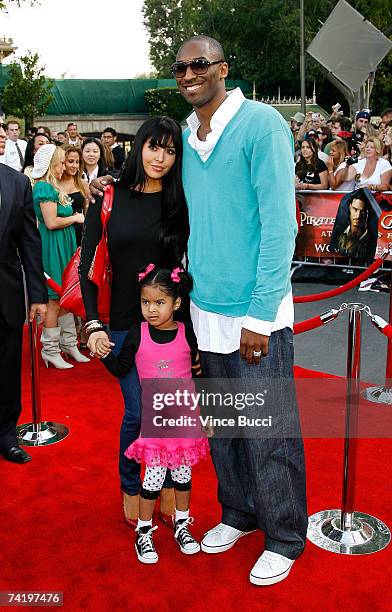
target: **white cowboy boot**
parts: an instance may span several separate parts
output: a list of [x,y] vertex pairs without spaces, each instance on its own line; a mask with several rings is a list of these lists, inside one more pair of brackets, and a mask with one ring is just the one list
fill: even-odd
[[61,356],[59,343],[60,337],[60,327],[50,328],[43,327],[41,337],[41,342],[43,346],[41,352],[41,356],[47,368],[50,364],[59,369],[66,369],[73,368],[73,366],[65,361]]
[[60,345],[61,350],[72,358],[77,362],[82,363],[86,363],[91,360],[85,356],[78,350],[77,341],[77,335],[74,318],[74,315],[70,313],[66,313],[58,318],[59,325],[61,330]]

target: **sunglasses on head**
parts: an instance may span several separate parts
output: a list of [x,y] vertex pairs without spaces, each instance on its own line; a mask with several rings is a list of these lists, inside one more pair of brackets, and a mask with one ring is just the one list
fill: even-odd
[[171,71],[173,75],[177,78],[181,78],[185,76],[188,67],[190,67],[193,73],[197,75],[201,75],[205,74],[208,70],[210,66],[222,63],[226,60],[223,59],[211,62],[204,58],[199,58],[195,60],[175,62],[171,67]]

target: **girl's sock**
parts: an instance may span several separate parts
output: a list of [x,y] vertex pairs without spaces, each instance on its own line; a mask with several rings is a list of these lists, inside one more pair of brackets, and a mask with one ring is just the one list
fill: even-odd
[[137,530],[138,529],[142,527],[151,527],[152,525],[152,519],[150,520],[144,521],[146,520],[140,520],[142,519],[138,518]]
[[176,508],[175,513],[175,521],[176,521],[189,518],[189,509],[185,511],[177,510]]

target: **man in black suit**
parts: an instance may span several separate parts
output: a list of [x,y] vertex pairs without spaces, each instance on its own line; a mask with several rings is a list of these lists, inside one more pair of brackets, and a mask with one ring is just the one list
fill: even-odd
[[105,145],[111,149],[114,159],[114,168],[119,171],[124,163],[125,155],[123,148],[117,143],[117,133],[114,128],[108,127],[102,133],[101,140]]
[[[26,316],[22,264],[25,274],[27,290],[30,305],[29,318],[31,322],[38,314],[42,323],[45,318],[48,298],[42,263],[41,242],[34,212],[31,187],[28,177],[0,163],[0,452],[6,460],[16,463],[26,463],[32,459],[18,444],[16,432],[16,425],[21,412],[21,365],[23,326]],[[0,155],[4,152],[6,135],[0,119]]]

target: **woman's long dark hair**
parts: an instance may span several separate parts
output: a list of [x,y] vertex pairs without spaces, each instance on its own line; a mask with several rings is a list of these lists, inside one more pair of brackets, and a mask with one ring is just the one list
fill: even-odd
[[122,188],[132,189],[134,194],[144,190],[148,178],[144,170],[142,155],[142,150],[146,141],[150,141],[154,145],[166,147],[170,144],[176,150],[176,159],[168,174],[162,178],[162,201],[161,238],[164,265],[170,268],[180,262],[186,250],[186,246],[189,233],[189,227],[187,210],[181,176],[183,151],[182,133],[180,125],[173,119],[163,116],[158,116],[150,119],[143,123],[136,134],[133,146],[124,164],[118,181],[116,185]]
[[307,163],[301,152],[300,158],[296,165],[295,170],[296,175],[301,179],[305,177],[309,170],[317,173],[318,157],[318,146],[316,141],[312,138],[306,138],[304,142],[307,142],[313,153],[311,158],[310,163]]
[[24,163],[22,169],[22,173],[26,167],[33,166],[34,164],[34,155],[35,141],[37,137],[43,136],[48,140],[47,144],[50,144],[52,142],[50,138],[44,134],[40,133],[36,133],[28,142],[26,148],[24,159]]
[[[84,140],[81,148],[83,153],[85,146],[92,143],[98,146],[100,150],[100,157],[98,161],[98,177],[108,174],[108,169],[106,166],[104,149],[101,141],[93,137],[89,137]],[[81,172],[85,171],[83,157],[82,158],[82,167]]]

